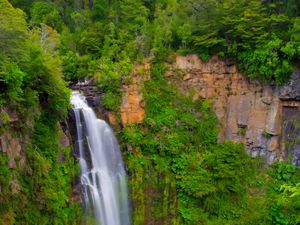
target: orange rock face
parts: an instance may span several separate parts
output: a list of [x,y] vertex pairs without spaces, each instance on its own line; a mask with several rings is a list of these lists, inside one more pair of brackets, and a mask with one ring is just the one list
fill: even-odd
[[[171,68],[174,74],[175,70],[183,72],[182,78],[179,82],[180,89],[184,93],[189,93],[192,88],[194,94],[193,98],[196,99],[202,98],[211,100],[214,104],[214,108],[218,118],[221,123],[221,129],[219,137],[220,142],[226,139],[236,142],[241,142],[245,144],[248,151],[254,156],[258,155],[265,156],[268,163],[272,163],[275,159],[282,159],[286,157],[286,150],[283,144],[284,139],[282,137],[284,132],[282,124],[289,119],[284,117],[282,113],[284,107],[294,107],[295,111],[299,111],[300,102],[292,100],[285,101],[280,98],[280,88],[264,85],[257,80],[249,78],[239,73],[237,69],[234,65],[227,64],[217,57],[213,57],[207,62],[201,62],[196,55],[191,55],[187,56],[177,56],[176,61]],[[168,70],[168,74],[172,73]]]
[[[271,164],[276,160],[286,159],[288,154],[292,154],[294,159],[294,163],[300,165],[300,136],[299,139],[299,146],[294,149],[287,149],[285,142],[295,140],[287,140],[290,135],[285,135],[287,129],[294,125],[289,115],[298,116],[300,122],[300,83],[300,75],[296,73],[296,78],[291,80],[290,84],[280,87],[265,85],[256,79],[251,79],[244,75],[238,72],[238,68],[231,63],[227,63],[217,57],[213,57],[207,62],[202,62],[196,54],[185,56],[176,56],[175,62],[169,66],[170,70],[166,72],[165,77],[170,80],[170,83],[176,81],[181,92],[186,93],[193,93],[193,99],[207,99],[213,103],[215,112],[220,122],[221,126],[219,137],[219,142],[226,140],[244,143],[248,152],[253,156],[259,155],[264,157],[267,163]],[[145,115],[142,92],[143,82],[149,78],[149,63],[144,66],[139,66],[135,67],[130,84],[123,86],[123,99],[121,107],[121,117],[123,125],[143,122]],[[137,71],[143,70],[143,75]]]
[[121,111],[121,121],[123,125],[126,125],[136,123],[141,123],[143,120],[145,116],[145,112],[144,108],[142,91],[143,83],[146,79],[149,79],[148,74],[149,69],[149,65],[145,64],[144,66],[137,66],[133,72],[132,78],[131,82],[127,85],[123,85],[123,96],[121,108],[120,113]]

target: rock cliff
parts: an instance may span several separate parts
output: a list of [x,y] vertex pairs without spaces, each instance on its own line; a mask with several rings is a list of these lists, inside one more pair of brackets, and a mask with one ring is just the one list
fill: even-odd
[[[28,197],[31,193],[27,190],[32,187],[26,182],[29,179],[37,179],[35,174],[48,174],[48,169],[52,166],[46,160],[42,161],[41,165],[45,164],[50,167],[32,167],[32,152],[37,152],[36,148],[32,143],[33,129],[32,125],[33,121],[25,120],[14,110],[12,110],[6,107],[0,107],[0,159],[1,163],[0,201],[2,202],[3,208],[0,214],[4,221],[0,220],[0,224],[14,224],[14,215],[10,215],[10,209],[6,207],[11,204],[19,204],[13,201],[17,199],[22,199],[25,203],[22,202],[20,207],[24,207],[27,202],[31,204],[37,203],[38,204],[43,205],[46,200],[41,200],[36,197],[38,194],[34,192],[36,199],[33,200]],[[52,151],[57,151],[57,161],[53,162],[56,164],[64,165],[65,167],[74,165],[67,164],[73,156],[67,154],[69,148],[71,148],[70,141],[69,129],[64,121],[57,124],[58,134],[57,140],[53,140],[62,148],[56,149],[52,146],[48,148]],[[68,203],[78,202],[80,201],[79,194],[74,184],[71,192],[66,193],[69,195]],[[36,181],[35,181],[35,185],[42,185]],[[71,183],[73,179],[69,174]],[[37,165],[40,161],[34,161]],[[42,156],[38,153],[38,154],[41,160]],[[36,169],[33,172],[32,168]],[[38,193],[42,196],[41,192]],[[31,148],[33,151],[30,152]]]
[[[244,143],[248,152],[253,156],[262,156],[269,165],[277,160],[282,160],[290,158],[294,164],[300,165],[300,143],[299,139],[300,131],[300,112],[299,108],[300,104],[300,71],[295,71],[287,85],[279,87],[266,85],[256,79],[251,79],[240,73],[235,65],[223,61],[217,57],[213,57],[207,62],[203,62],[195,55],[187,56],[176,56],[175,62],[169,65],[169,71],[164,75],[171,81],[176,81],[180,90],[185,93],[192,94],[194,99],[207,99],[213,102],[215,111],[219,119],[221,128],[219,136],[219,141],[228,140]],[[141,88],[143,84],[143,79],[139,78],[136,73],[133,77],[133,82],[123,88],[124,92],[121,110],[122,124],[130,124],[141,121],[144,115]],[[148,69],[149,65],[144,67]]]

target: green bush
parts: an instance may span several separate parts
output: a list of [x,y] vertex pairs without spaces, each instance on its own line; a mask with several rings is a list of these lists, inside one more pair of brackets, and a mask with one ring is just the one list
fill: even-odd
[[[171,215],[176,220],[175,224],[179,223],[178,216],[179,214],[184,224],[209,224],[209,218],[214,217],[213,221],[217,223],[214,216],[227,216],[222,222],[239,220],[241,213],[241,209],[233,210],[237,201],[243,203],[247,191],[247,187],[254,178],[254,162],[245,152],[243,145],[226,142],[222,144],[217,144],[218,129],[216,116],[212,111],[211,104],[206,101],[192,101],[190,97],[179,93],[175,83],[168,83],[164,75],[166,67],[162,64],[154,64],[151,70],[151,80],[145,82],[144,89],[146,116],[143,124],[123,128],[121,135],[121,142],[131,146],[138,152],[138,157],[136,152],[127,152],[129,166],[130,178],[132,192],[136,192],[142,188],[147,189],[148,182],[141,183],[138,179],[147,180],[152,179],[154,187],[162,191],[153,197],[163,200],[163,195],[173,196],[175,191],[177,196],[168,202],[158,206],[154,203],[150,206],[155,218],[165,220]],[[136,207],[134,216],[140,218],[136,213],[143,213],[143,209],[146,199],[142,196],[135,196],[134,201],[139,203]],[[154,176],[169,177],[156,182]],[[168,189],[167,182],[174,188]],[[150,169],[151,176],[146,175]],[[132,162],[136,162],[135,166],[131,166]],[[180,201],[178,205],[172,201]]]
[[27,74],[20,70],[20,68],[16,64],[8,62],[4,62],[2,66],[1,65],[0,78],[0,85],[2,86],[3,90],[0,95],[1,100],[2,104],[7,103],[13,105],[23,100],[22,98],[23,92],[22,88],[23,84],[23,80]]
[[275,36],[267,42],[262,45],[258,46],[254,51],[250,50],[243,52],[239,53],[240,66],[246,74],[250,77],[255,78],[259,78],[266,82],[271,82],[273,79],[277,85],[281,84],[287,81],[290,75],[293,71],[293,67],[290,60],[294,58],[296,51],[296,46],[292,46],[293,43],[284,44],[282,40]]
[[[19,140],[22,147],[20,157],[13,156],[16,162],[14,168],[8,168],[8,160],[5,154],[0,153],[0,180],[1,186],[0,199],[1,203],[0,212],[0,224],[73,224],[80,223],[81,209],[78,203],[69,202],[74,175],[78,174],[78,168],[69,148],[63,148],[59,141],[60,136],[59,121],[65,119],[69,108],[70,91],[62,78],[61,63],[57,50],[59,44],[57,32],[43,25],[44,30],[36,27],[29,30],[22,12],[14,8],[5,0],[0,0],[1,41],[0,72],[0,105],[17,112],[18,120],[13,123],[7,123],[1,131]],[[53,20],[56,14],[51,17],[44,18],[45,12],[53,14],[54,4],[40,2],[41,8],[34,8],[35,12],[45,19]],[[52,6],[51,10],[46,7]]]
[[121,103],[120,101],[121,99],[118,93],[115,93],[109,92],[107,93],[106,93],[104,97],[102,99],[102,103],[105,108],[109,110],[112,110],[117,112],[119,110]]
[[299,169],[295,166],[284,162],[282,163],[277,163],[273,165],[269,172],[273,179],[270,185],[269,194],[270,199],[272,199],[269,209],[269,217],[273,224],[298,224],[300,220],[300,207],[299,200],[300,200],[299,196],[294,197],[296,198],[287,197],[286,193],[281,192],[283,191],[282,186],[292,185],[296,185],[300,180]]
[[62,30],[63,21],[62,20],[58,10],[56,9],[54,4],[52,3],[40,1],[34,1],[32,5],[30,10],[31,20],[32,23],[37,25],[43,23],[48,25],[60,31]]
[[45,116],[47,115],[42,115],[38,122],[37,121],[32,139],[32,144],[27,147],[26,154],[28,161],[28,167],[25,176],[21,178],[22,186],[25,191],[25,195],[27,200],[25,208],[22,213],[17,213],[17,221],[25,221],[29,224],[66,224],[80,221],[81,209],[78,203],[70,203],[69,198],[72,190],[71,189],[74,176],[78,174],[78,166],[76,161],[70,154],[70,148],[62,148],[59,142],[59,127],[50,119]]

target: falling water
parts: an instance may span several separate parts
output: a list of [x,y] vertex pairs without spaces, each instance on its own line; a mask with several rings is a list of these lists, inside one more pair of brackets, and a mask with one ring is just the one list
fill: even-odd
[[118,144],[112,130],[103,120],[97,119],[95,113],[87,104],[84,97],[77,92],[73,92],[71,99],[76,120],[77,134],[77,142],[78,154],[81,172],[82,198],[85,210],[87,215],[93,215],[95,224],[100,225],[130,225],[127,183],[126,176]]

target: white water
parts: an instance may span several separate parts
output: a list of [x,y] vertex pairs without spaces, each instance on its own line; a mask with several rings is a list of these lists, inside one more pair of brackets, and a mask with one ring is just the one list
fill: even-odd
[[116,139],[110,127],[103,120],[97,119],[95,113],[87,104],[84,97],[77,92],[72,93],[71,101],[75,115],[77,131],[77,143],[80,167],[81,171],[82,197],[86,213],[94,216],[95,225],[130,225],[127,183],[126,175],[123,164],[119,147]]

